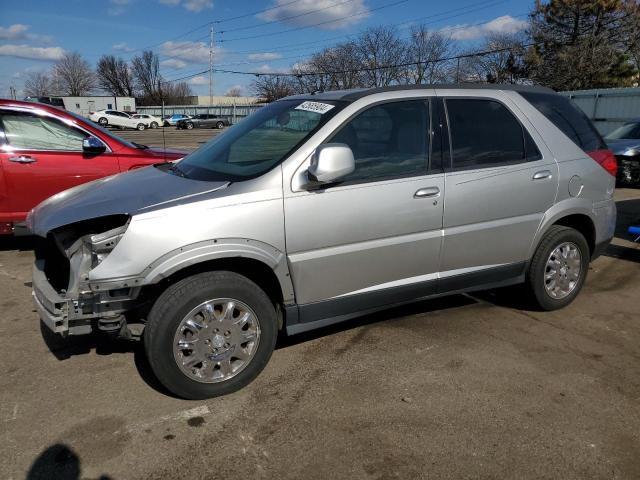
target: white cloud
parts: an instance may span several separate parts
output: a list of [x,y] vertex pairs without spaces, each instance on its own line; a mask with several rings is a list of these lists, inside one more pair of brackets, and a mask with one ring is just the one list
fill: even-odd
[[27,37],[26,33],[29,28],[29,25],[19,24],[14,24],[7,27],[0,27],[0,39],[22,39]]
[[183,61],[178,59],[173,58],[171,59],[164,60],[160,62],[160,65],[164,67],[179,69],[183,68],[188,65],[187,64],[187,63]]
[[[209,59],[209,46],[203,42],[179,41],[175,42],[171,41],[167,41],[161,45],[160,50],[162,55],[181,60],[187,63],[208,63]],[[218,61],[221,54],[221,50],[217,48],[214,48],[214,60]]]
[[209,84],[209,80],[205,77],[201,75],[202,76],[196,76],[187,81],[190,85],[199,86],[203,85],[207,85]]
[[472,26],[464,25],[459,25],[442,29],[442,33],[450,32],[451,38],[458,40],[471,40],[481,38],[489,34],[512,34],[524,30],[528,24],[525,20],[519,20],[509,15],[505,15],[494,19],[481,25]]
[[60,59],[65,53],[61,47],[34,47],[22,44],[21,45],[5,44],[7,45],[0,45],[0,56],[9,56],[28,59],[39,60],[46,60],[51,61]]
[[161,4],[172,6],[176,6],[181,5],[187,10],[193,12],[199,12],[205,9],[209,9],[213,8],[213,0],[159,0]]
[[49,45],[53,40],[51,36],[29,33],[30,26],[22,24],[14,24],[7,27],[0,27],[0,40],[13,40],[24,39],[32,41],[39,41]]
[[264,52],[266,53],[259,53],[249,54],[248,57],[249,60],[267,61],[279,59],[283,56],[282,55],[278,53]]
[[115,51],[122,52],[130,52],[134,50],[134,49],[130,47],[124,42],[112,45],[112,49]]
[[303,0],[293,3],[289,0],[275,0],[275,5],[281,7],[259,14],[258,18],[268,21],[279,21],[296,26],[306,26],[321,23],[325,23],[317,28],[332,30],[342,28],[359,22],[369,16],[369,9],[365,4],[365,0],[356,0],[348,2],[333,0]]

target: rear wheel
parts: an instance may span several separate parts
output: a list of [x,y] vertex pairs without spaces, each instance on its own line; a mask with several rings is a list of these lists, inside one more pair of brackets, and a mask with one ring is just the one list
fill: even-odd
[[108,119],[104,117],[100,117],[98,121],[99,125],[106,127],[108,124]]
[[194,128],[194,127],[193,123],[188,122],[188,124],[187,122],[185,126],[186,128],[186,129],[190,130]]
[[158,123],[154,121],[155,122],[151,122],[150,126],[153,130],[154,129],[158,128]]
[[217,122],[216,127],[218,129],[223,129],[225,125],[224,122],[220,121],[221,122]]
[[146,125],[142,123],[139,123],[136,128],[140,131],[144,131],[146,129]]
[[275,309],[269,298],[255,283],[236,273],[220,271],[198,274],[184,279],[168,288],[156,301],[150,313],[144,335],[145,350],[153,371],[162,384],[169,390],[180,397],[191,399],[202,399],[227,394],[246,386],[260,373],[267,363],[274,349],[277,335],[277,323]]
[[583,286],[588,270],[590,254],[588,245],[583,235],[575,229],[554,224],[547,232],[538,246],[527,272],[527,286],[538,306],[545,310],[553,310],[561,308],[572,302]]

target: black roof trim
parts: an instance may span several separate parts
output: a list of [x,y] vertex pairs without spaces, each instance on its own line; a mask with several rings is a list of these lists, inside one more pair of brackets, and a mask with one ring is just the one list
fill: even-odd
[[556,93],[551,89],[540,86],[536,86],[509,84],[491,84],[469,83],[463,83],[459,84],[431,84],[409,85],[398,85],[357,90],[347,93],[340,98],[343,100],[353,101],[373,94],[388,92],[421,89],[434,89],[438,90],[447,89],[465,89],[488,90],[504,90],[544,93]]

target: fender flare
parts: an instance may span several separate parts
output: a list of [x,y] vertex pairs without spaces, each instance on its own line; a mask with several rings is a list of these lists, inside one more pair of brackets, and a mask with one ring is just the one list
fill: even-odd
[[163,279],[187,267],[213,260],[236,258],[248,258],[259,261],[273,270],[279,282],[283,297],[284,303],[294,302],[294,291],[288,267],[286,256],[282,251],[266,243],[249,239],[234,238],[216,239],[199,242],[184,246],[167,253],[150,264],[139,276],[143,278],[141,285],[149,285],[157,283]]

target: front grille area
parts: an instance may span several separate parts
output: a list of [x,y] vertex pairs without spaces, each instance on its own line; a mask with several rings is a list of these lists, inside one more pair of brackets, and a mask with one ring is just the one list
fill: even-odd
[[46,239],[40,238],[36,244],[35,253],[37,260],[44,260],[44,272],[48,281],[51,285],[58,293],[65,293],[69,285],[70,265],[69,260],[60,249],[52,237],[48,236]]

